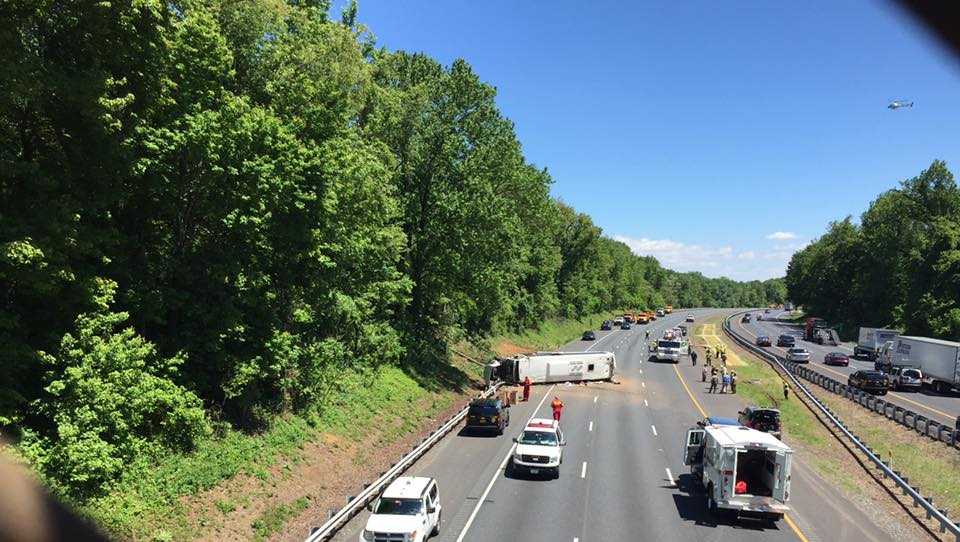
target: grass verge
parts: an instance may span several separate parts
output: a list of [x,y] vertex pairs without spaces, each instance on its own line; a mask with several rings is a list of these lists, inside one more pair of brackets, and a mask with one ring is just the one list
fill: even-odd
[[922,437],[901,425],[834,394],[817,392],[817,398],[826,403],[842,419],[849,429],[881,454],[883,458],[891,460],[894,468],[909,477],[911,485],[920,488],[923,494],[933,496],[938,508],[946,508],[955,521],[960,514],[960,454],[941,443]]
[[[117,537],[127,539],[188,540],[216,522],[218,518],[190,515],[184,501],[237,475],[249,475],[266,482],[271,476],[269,468],[281,461],[299,462],[304,444],[322,434],[331,434],[350,439],[368,435],[374,423],[383,432],[377,436],[382,441],[389,441],[420,427],[424,421],[452,404],[460,394],[455,388],[434,389],[426,383],[425,375],[411,375],[397,367],[385,367],[371,374],[345,374],[338,391],[319,414],[308,416],[286,416],[279,419],[264,433],[252,435],[230,430],[220,438],[204,441],[190,455],[170,455],[153,464],[134,465],[111,492],[82,506],[80,510]],[[236,506],[230,499],[222,499],[212,508],[226,514]],[[265,529],[283,515],[278,512],[273,516],[259,520]]]
[[538,328],[527,330],[521,333],[507,333],[492,339],[493,344],[507,342],[533,350],[546,350],[557,349],[570,342],[579,338],[585,330],[596,330],[604,320],[613,318],[613,312],[605,312],[582,317],[578,319],[560,319],[543,321]]
[[301,512],[309,506],[309,496],[303,496],[288,504],[281,504],[271,507],[264,511],[258,519],[253,522],[252,527],[254,535],[254,540],[258,542],[268,539],[273,534],[280,532],[287,521]]

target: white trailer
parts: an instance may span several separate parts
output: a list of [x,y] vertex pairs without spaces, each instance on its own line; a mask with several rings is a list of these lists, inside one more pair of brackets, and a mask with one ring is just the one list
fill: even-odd
[[611,352],[594,352],[539,352],[516,356],[512,358],[496,360],[487,367],[495,377],[508,382],[522,382],[529,376],[531,383],[550,383],[571,381],[612,380],[615,374],[616,366],[615,355]]
[[771,434],[742,426],[724,425],[709,425],[687,430],[683,463],[690,466],[693,477],[706,490],[707,509],[715,515],[721,509],[734,511],[738,516],[750,516],[778,520],[790,510],[788,504],[793,450]]
[[861,327],[859,329],[858,342],[854,349],[854,357],[875,361],[879,355],[880,349],[887,343],[896,339],[900,333],[896,330],[880,328]]
[[888,372],[893,366],[907,366],[919,368],[923,374],[924,384],[930,385],[937,391],[942,393],[960,387],[960,343],[944,340],[912,336],[902,336],[882,346],[876,368]]

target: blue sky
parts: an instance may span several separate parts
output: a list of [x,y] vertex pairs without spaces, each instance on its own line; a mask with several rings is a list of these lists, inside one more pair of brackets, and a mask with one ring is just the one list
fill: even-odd
[[[498,105],[514,123],[528,160],[551,171],[554,195],[591,216],[607,235],[625,241],[637,252],[656,255],[667,267],[738,279],[782,277],[791,252],[822,233],[830,220],[859,215],[878,194],[915,175],[938,157],[960,172],[960,147],[955,131],[960,122],[960,64],[902,12],[881,2],[716,2],[428,1],[360,0],[359,18],[386,48],[425,52],[445,64],[464,57],[484,80],[498,89]],[[888,111],[886,104],[897,97],[915,100],[913,110]]]

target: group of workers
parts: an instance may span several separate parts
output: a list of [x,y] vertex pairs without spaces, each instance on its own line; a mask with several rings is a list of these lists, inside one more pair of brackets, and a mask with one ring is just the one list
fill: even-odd
[[[707,393],[717,393],[719,384],[719,393],[726,393],[729,389],[731,393],[736,393],[737,376],[735,371],[729,371],[724,367],[719,369],[716,367],[710,367],[710,386]],[[702,368],[702,380],[706,382],[707,372],[707,365]]]

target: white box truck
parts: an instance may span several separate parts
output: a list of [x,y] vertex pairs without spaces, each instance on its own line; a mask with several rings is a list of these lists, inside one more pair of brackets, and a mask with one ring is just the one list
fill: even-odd
[[495,360],[488,365],[488,373],[491,379],[498,379],[508,382],[521,383],[528,377],[532,383],[550,383],[571,381],[612,380],[616,370],[615,355],[611,352],[538,352],[534,353],[518,355],[512,358]]
[[898,331],[889,329],[879,328],[861,327],[859,329],[858,342],[854,349],[854,357],[874,361],[877,359],[881,347],[888,342],[895,340],[899,335]]
[[888,372],[895,366],[905,366],[919,368],[923,375],[923,382],[941,393],[960,388],[960,343],[944,340],[912,336],[901,336],[887,343],[882,347],[876,365],[877,369]]
[[693,428],[687,431],[684,452],[684,464],[690,466],[693,478],[706,490],[707,509],[714,515],[720,510],[730,510],[741,516],[750,516],[778,520],[791,509],[787,504],[789,499],[792,458],[793,450],[771,434],[742,426],[724,425],[707,425],[700,428]]

